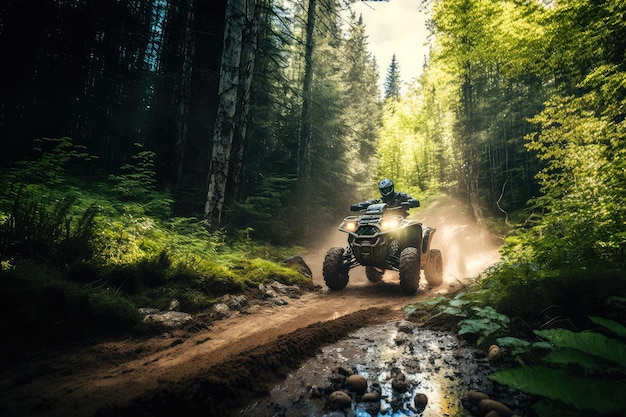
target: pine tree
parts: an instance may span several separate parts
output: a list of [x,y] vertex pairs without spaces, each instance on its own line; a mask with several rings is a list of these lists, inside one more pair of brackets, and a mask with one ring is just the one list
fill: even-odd
[[392,99],[396,101],[400,99],[400,93],[401,83],[399,67],[395,54],[394,54],[388,69],[386,78],[385,83],[385,99]]

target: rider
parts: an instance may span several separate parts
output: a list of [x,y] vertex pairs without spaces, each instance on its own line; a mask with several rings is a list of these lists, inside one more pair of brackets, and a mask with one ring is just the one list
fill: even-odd
[[391,208],[400,207],[404,201],[409,203],[409,208],[417,207],[421,206],[418,200],[403,192],[394,192],[394,184],[392,180],[386,178],[379,182],[379,190],[381,194],[381,198],[379,199],[368,200],[355,204],[350,207],[350,211],[358,211],[366,209],[370,204],[385,203]]

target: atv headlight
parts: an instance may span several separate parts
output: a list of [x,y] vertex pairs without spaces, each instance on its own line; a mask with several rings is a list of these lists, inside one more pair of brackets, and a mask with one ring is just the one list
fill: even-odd
[[356,221],[347,221],[349,222],[345,222],[343,226],[344,229],[350,232],[353,232],[357,230],[358,225]]
[[384,231],[392,230],[399,227],[401,221],[397,218],[390,218],[388,219],[383,219],[380,224],[381,229]]

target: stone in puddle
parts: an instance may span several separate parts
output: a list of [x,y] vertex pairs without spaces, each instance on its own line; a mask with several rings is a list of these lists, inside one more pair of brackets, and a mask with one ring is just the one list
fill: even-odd
[[417,393],[414,398],[414,404],[417,411],[419,412],[423,411],[426,407],[428,403],[428,398],[425,394],[421,393]]
[[346,380],[346,383],[349,389],[358,393],[362,393],[367,390],[368,384],[366,378],[357,374],[350,375]]
[[328,401],[330,405],[333,405],[337,407],[342,408],[347,407],[351,405],[352,401],[351,397],[346,393],[342,391],[334,391],[330,396]]

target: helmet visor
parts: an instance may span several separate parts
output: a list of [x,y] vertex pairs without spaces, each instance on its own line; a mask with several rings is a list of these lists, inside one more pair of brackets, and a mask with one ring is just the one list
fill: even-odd
[[380,187],[380,191],[382,196],[387,196],[391,194],[393,192],[394,188],[393,184],[382,187]]

